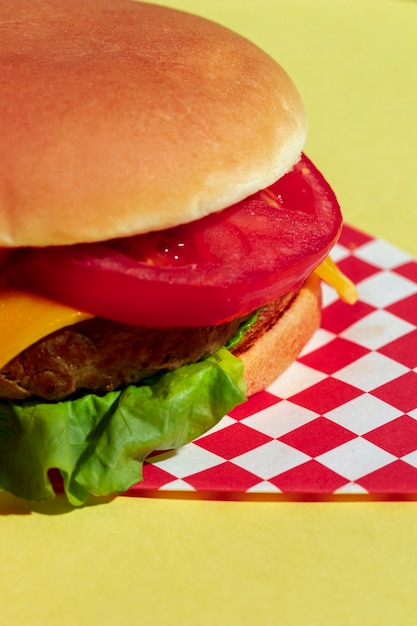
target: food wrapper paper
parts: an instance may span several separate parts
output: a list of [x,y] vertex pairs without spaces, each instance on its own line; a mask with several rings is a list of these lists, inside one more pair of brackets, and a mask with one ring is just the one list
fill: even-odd
[[417,260],[385,241],[375,238],[347,225],[331,256],[340,269],[356,283],[360,298],[355,305],[344,304],[330,287],[323,285],[324,304],[321,326],[294,364],[266,390],[254,396],[223,418],[215,428],[180,450],[156,453],[145,462],[144,481],[126,492],[131,496],[156,495],[169,491],[230,497],[245,494],[303,494],[307,495],[342,494],[417,494]]

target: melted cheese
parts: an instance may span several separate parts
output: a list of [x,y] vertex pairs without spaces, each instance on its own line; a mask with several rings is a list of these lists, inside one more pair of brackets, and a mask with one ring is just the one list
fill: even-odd
[[344,275],[328,255],[318,268],[316,268],[315,272],[322,280],[330,285],[335,289],[342,300],[350,304],[354,304],[358,299],[358,293],[356,287],[348,277]]
[[55,302],[41,296],[6,287],[0,287],[0,369],[25,349],[40,339],[51,333],[64,327],[93,317],[92,315],[78,311],[70,307]]

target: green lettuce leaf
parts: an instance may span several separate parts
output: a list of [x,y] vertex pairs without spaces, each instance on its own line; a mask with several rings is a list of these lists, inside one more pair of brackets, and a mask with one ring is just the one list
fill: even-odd
[[0,488],[29,500],[41,500],[53,497],[55,493],[47,473],[52,469],[58,469],[61,473],[67,498],[75,506],[83,504],[90,494],[100,496],[123,492],[142,479],[143,462],[152,451],[178,448],[195,439],[213,426],[235,406],[245,401],[242,362],[223,349],[212,356],[157,378],[149,384],[131,385],[121,391],[115,391],[102,396],[91,394],[72,400],[55,403],[19,402],[0,401]]

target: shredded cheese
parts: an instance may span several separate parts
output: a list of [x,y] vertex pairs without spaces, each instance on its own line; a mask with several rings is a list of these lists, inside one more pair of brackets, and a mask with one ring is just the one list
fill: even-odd
[[322,280],[330,285],[335,289],[342,300],[347,303],[354,304],[358,299],[358,293],[356,288],[352,281],[345,275],[341,271],[330,257],[328,255],[323,262],[316,268],[315,272]]
[[271,189],[267,188],[259,192],[260,197],[270,206],[276,208],[280,208],[280,207],[277,196],[276,195]]

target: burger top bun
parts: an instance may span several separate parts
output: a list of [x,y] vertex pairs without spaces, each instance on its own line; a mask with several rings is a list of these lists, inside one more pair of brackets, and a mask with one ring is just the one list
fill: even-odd
[[234,203],[280,178],[298,159],[305,140],[306,128],[305,114],[298,92],[285,72],[273,59],[242,37],[210,21],[168,8],[126,0],[1,0],[0,11],[0,246],[10,247],[55,245],[101,240],[164,228],[196,219]]

